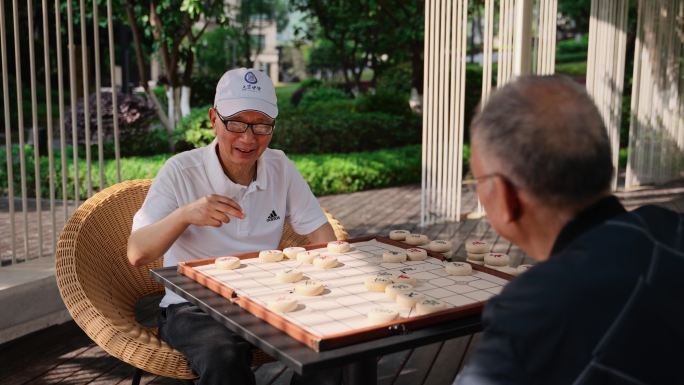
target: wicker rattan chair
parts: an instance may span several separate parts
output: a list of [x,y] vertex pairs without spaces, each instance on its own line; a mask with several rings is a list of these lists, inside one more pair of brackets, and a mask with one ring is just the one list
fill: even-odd
[[[127,244],[133,217],[141,205],[151,184],[151,180],[134,180],[119,183],[96,194],[82,204],[68,221],[60,235],[56,257],[56,277],[61,296],[72,317],[88,336],[111,355],[138,368],[133,379],[134,384],[139,381],[142,371],[179,379],[191,379],[196,377],[181,353],[173,349],[157,337],[156,328],[143,326],[135,319],[135,305],[142,297],[163,293],[163,286],[152,279],[148,269],[161,267],[161,260],[138,268],[130,265],[126,256]],[[280,247],[299,245],[308,243],[305,237],[298,236],[287,224]],[[340,223],[326,212],[338,239],[346,239],[347,235]],[[253,364],[257,365],[273,360],[262,351],[254,351]]]

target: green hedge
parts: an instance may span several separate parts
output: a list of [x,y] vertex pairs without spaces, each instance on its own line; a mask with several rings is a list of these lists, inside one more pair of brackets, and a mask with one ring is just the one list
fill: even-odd
[[321,110],[317,113],[305,111],[298,111],[285,118],[278,120],[275,132],[270,147],[281,149],[289,154],[303,154],[310,153],[317,154],[368,151],[405,145],[419,143],[421,139],[421,121],[418,116],[400,117],[380,112],[350,113],[343,110]]
[[[144,157],[131,157],[121,158],[120,163],[122,180],[153,178],[161,167],[172,154],[160,154]],[[35,197],[35,180],[33,147],[26,144],[25,149],[26,183],[28,197]],[[13,183],[15,196],[20,196],[21,189],[19,145],[15,145],[12,152],[13,166]],[[41,155],[40,160],[41,195],[44,199],[49,197],[49,159]],[[71,148],[67,148],[67,199],[74,199],[74,168]],[[62,177],[61,152],[56,149],[54,162],[56,198],[62,199]],[[6,156],[5,148],[0,148],[0,195],[8,195]],[[78,163],[79,175],[79,190],[80,199],[87,199],[87,169],[85,159],[80,158]],[[111,185],[117,182],[116,165],[114,160],[109,159],[104,161],[104,168],[105,186]],[[94,155],[91,168],[91,182],[94,190],[99,189],[99,166],[96,155]],[[83,152],[78,154],[83,156]]]
[[321,108],[325,108],[325,103],[334,102],[341,100],[349,100],[352,98],[348,94],[338,88],[326,87],[316,87],[303,94],[302,98],[297,107],[301,109]]
[[557,63],[561,63],[586,62],[588,51],[588,35],[584,35],[580,40],[571,39],[560,41],[557,44],[555,62]]
[[561,63],[557,62],[555,65],[555,72],[559,74],[563,74],[573,76],[586,76],[587,66],[586,60],[581,62]]
[[[309,108],[294,108],[283,111],[276,121],[276,126],[270,146],[284,151],[289,154],[314,154],[341,153],[376,150],[383,148],[390,148],[419,143],[421,139],[421,119],[418,115],[411,113],[408,107],[395,107],[395,113],[372,111],[372,106],[381,104],[383,100],[398,100],[380,95],[361,99],[357,102],[351,99],[337,99],[311,104]],[[192,110],[191,114],[180,122],[174,133],[177,143],[177,150],[185,150],[190,148],[203,146],[211,142],[214,136],[210,125],[206,106]],[[363,104],[364,111],[354,112],[357,103]]]
[[[360,191],[362,190],[420,182],[421,158],[421,149],[420,144],[376,151],[339,154],[309,155],[294,155],[290,157],[310,185],[314,194],[319,195]],[[162,154],[147,157],[130,157],[121,159],[122,180],[153,178],[171,154]],[[30,146],[26,146],[26,165],[27,195],[35,198],[33,164],[33,153]],[[45,198],[49,197],[49,174],[48,159],[41,156],[41,195]],[[6,172],[6,153],[0,147],[0,193],[7,196],[8,190]],[[13,148],[13,167],[15,196],[20,196],[19,156],[18,145]],[[116,163],[112,160],[106,160],[104,166],[106,186],[116,183]],[[71,151],[68,151],[67,196],[69,200],[74,198],[74,183]],[[80,199],[87,199],[86,180],[86,161],[79,159]],[[55,158],[56,190],[56,197],[61,200],[61,163],[58,152]],[[95,162],[92,166],[92,183],[95,191],[99,187],[99,166]]]
[[377,188],[415,183],[419,183],[421,176],[421,145],[412,145],[399,148],[379,150],[374,152],[321,155],[294,155],[290,157],[313,191],[316,196],[339,193],[347,193]]

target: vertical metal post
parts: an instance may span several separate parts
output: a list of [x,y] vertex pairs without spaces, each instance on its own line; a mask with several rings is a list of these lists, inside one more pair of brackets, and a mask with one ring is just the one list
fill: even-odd
[[42,210],[41,182],[40,167],[40,148],[38,126],[36,86],[35,54],[33,24],[33,0],[27,0],[27,7],[28,34],[29,42],[29,52],[30,74],[31,89],[32,119],[34,154],[34,178],[37,225],[38,243],[38,257],[43,257],[43,241]]
[[15,62],[16,92],[18,123],[19,152],[21,183],[22,212],[23,226],[24,260],[28,260],[29,253],[28,232],[28,208],[27,195],[26,176],[25,153],[24,127],[22,81],[21,72],[21,55],[19,33],[19,13],[17,1],[13,0],[13,20],[14,42]]
[[110,72],[112,95],[112,104],[113,124],[115,148],[115,158],[117,174],[117,183],[121,181],[120,156],[119,137],[118,114],[118,101],[115,68],[115,53],[113,33],[112,4],[111,0],[107,0],[107,13],[108,35],[110,66]]
[[514,53],[513,68],[513,76],[519,76],[531,73],[531,63],[530,59],[531,47],[531,31],[532,9],[532,0],[516,0],[515,5]]
[[93,1],[93,30],[95,73],[95,78],[96,84],[95,88],[96,98],[96,114],[98,146],[99,185],[99,190],[103,190],[105,183],[104,160],[103,134],[102,119],[101,96],[101,78],[99,40],[99,24],[98,5],[97,1]]
[[423,86],[422,104],[421,108],[422,116],[422,129],[421,162],[421,204],[420,227],[426,226],[426,218],[427,212],[426,208],[427,164],[428,160],[427,155],[428,115],[427,109],[429,98],[428,79],[430,75],[428,68],[431,61],[427,60],[430,54],[430,47],[429,43],[430,39],[429,26],[431,8],[433,4],[431,0],[425,1],[424,20],[424,45],[423,56],[428,63],[424,63]]
[[84,125],[85,153],[86,157],[85,161],[86,165],[86,179],[87,197],[91,196],[93,192],[92,187],[92,167],[90,123],[89,88],[88,42],[86,30],[85,4],[84,0],[80,0],[79,6],[80,8],[81,46],[82,69],[83,91]]
[[[13,161],[12,150],[12,141],[10,117],[10,100],[9,93],[8,76],[2,76],[3,90],[3,98],[5,133],[6,159],[8,190],[9,218],[10,222],[10,234],[11,254],[12,264],[16,264],[16,237],[14,195]],[[3,74],[8,74],[7,57],[6,29],[5,6],[4,0],[0,0],[0,43],[2,63],[2,70]]]
[[77,108],[77,93],[75,53],[73,30],[73,14],[72,1],[67,1],[67,15],[68,47],[69,61],[70,83],[71,116],[72,130],[72,157],[74,173],[74,200],[75,208],[79,206],[80,202],[80,183],[79,168],[78,145]]
[[57,231],[55,205],[55,177],[54,160],[53,137],[52,102],[52,96],[50,72],[48,69],[50,68],[49,41],[48,19],[49,15],[48,11],[47,0],[42,0],[43,32],[43,47],[45,75],[46,104],[47,136],[48,161],[49,177],[49,189],[50,211],[52,237],[51,250],[53,256],[56,252]]
[[67,156],[67,149],[66,144],[67,142],[64,118],[65,117],[63,75],[64,77],[63,64],[61,28],[60,0],[55,0],[54,6],[55,10],[55,31],[57,54],[57,68],[58,90],[59,123],[60,143],[60,150],[62,195],[63,215],[65,223],[68,218],[68,188],[67,179],[68,175]]

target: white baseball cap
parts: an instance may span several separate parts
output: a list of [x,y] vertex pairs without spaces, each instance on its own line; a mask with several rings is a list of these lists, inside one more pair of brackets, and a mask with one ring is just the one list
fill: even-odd
[[219,81],[216,89],[214,105],[220,115],[227,117],[246,110],[253,110],[262,112],[272,118],[276,118],[278,114],[277,101],[274,86],[271,80],[267,75],[260,71],[255,69],[240,68],[226,71]]

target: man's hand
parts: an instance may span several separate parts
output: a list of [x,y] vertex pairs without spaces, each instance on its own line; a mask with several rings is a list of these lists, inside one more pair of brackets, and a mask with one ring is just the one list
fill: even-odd
[[224,196],[215,194],[211,194],[197,200],[185,206],[181,207],[182,217],[185,223],[194,225],[219,227],[225,223],[229,222],[231,216],[240,219],[244,219],[245,215],[239,205],[233,200]]

